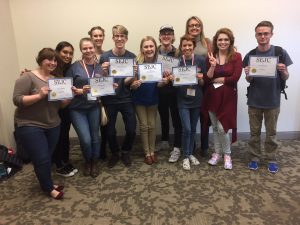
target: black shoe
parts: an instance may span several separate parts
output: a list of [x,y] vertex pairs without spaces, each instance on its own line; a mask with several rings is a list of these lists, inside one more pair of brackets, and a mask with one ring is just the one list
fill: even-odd
[[78,171],[78,169],[73,166],[73,165],[69,163],[69,164],[66,165],[65,168],[67,170],[74,173],[75,175]]
[[61,168],[60,168],[56,170],[56,174],[57,174],[64,177],[69,177],[74,176],[75,173],[66,169],[67,168],[63,167]]
[[130,167],[132,164],[131,157],[130,159],[130,154],[128,153],[122,153],[121,158],[121,159],[123,163],[126,167]]
[[116,165],[119,160],[119,155],[117,154],[112,154],[111,158],[109,159],[108,164],[107,163],[108,168],[112,168]]
[[201,149],[200,152],[200,156],[204,157],[208,157],[208,149]]

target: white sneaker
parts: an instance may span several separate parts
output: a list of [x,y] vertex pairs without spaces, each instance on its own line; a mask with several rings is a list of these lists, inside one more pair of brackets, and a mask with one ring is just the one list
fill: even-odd
[[213,165],[213,166],[217,164],[222,158],[220,154],[216,153],[214,153],[213,152],[212,157],[208,162],[208,164]]
[[200,163],[197,158],[192,155],[191,156],[190,154],[189,159],[192,165],[199,165]]
[[176,162],[179,160],[180,156],[180,149],[176,147],[174,147],[173,151],[171,153],[170,157],[168,161],[171,163]]
[[162,141],[157,145],[156,150],[156,151],[168,149],[170,148],[169,142],[167,141]]
[[183,161],[183,169],[186,170],[190,170],[190,163],[189,158],[185,158]]
[[231,170],[232,168],[232,163],[231,156],[226,154],[224,156],[224,168],[227,170]]

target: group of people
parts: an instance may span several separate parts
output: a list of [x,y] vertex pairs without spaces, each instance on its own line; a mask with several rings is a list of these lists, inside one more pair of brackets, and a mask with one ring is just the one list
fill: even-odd
[[[78,136],[84,161],[83,176],[97,177],[99,173],[98,158],[105,159],[107,142],[111,151],[111,155],[108,161],[108,168],[114,167],[120,159],[126,167],[130,167],[132,163],[130,155],[136,135],[136,117],[138,121],[142,146],[145,155],[144,162],[149,165],[158,162],[157,149],[169,149],[169,114],[174,128],[174,140],[168,162],[177,162],[183,153],[182,168],[189,171],[191,166],[200,165],[194,154],[197,125],[200,117],[201,143],[200,155],[206,157],[208,153],[209,125],[213,128],[214,151],[208,163],[214,166],[223,159],[225,169],[232,169],[231,150],[231,143],[237,140],[237,83],[244,67],[247,80],[250,84],[248,97],[250,132],[249,150],[252,157],[248,167],[253,170],[258,169],[259,161],[262,157],[260,143],[262,120],[265,120],[266,132],[265,149],[268,162],[268,170],[272,173],[276,173],[279,167],[276,161],[276,127],[280,106],[280,79],[287,80],[289,75],[287,68],[292,62],[287,52],[281,48],[280,60],[277,66],[277,75],[272,78],[249,76],[249,56],[276,56],[275,47],[269,43],[273,33],[273,24],[268,21],[262,21],[255,27],[255,35],[258,45],[254,53],[248,53],[243,60],[234,45],[234,35],[229,28],[220,28],[211,40],[205,37],[202,22],[197,16],[191,16],[186,23],[186,32],[180,39],[180,43],[177,49],[173,44],[176,39],[172,25],[162,25],[159,31],[159,47],[153,37],[147,36],[141,40],[139,53],[137,56],[125,48],[128,37],[128,31],[123,25],[115,25],[112,29],[114,48],[108,51],[103,51],[102,46],[105,36],[105,31],[101,26],[93,27],[88,33],[90,37],[81,39],[79,45],[83,58],[71,64],[74,52],[73,46],[67,42],[60,42],[55,49],[45,48],[39,52],[37,58],[38,68],[24,73],[16,80],[13,97],[14,104],[17,106],[15,114],[16,134],[32,161],[36,175],[43,190],[55,199],[63,199],[63,186],[53,183],[51,176],[51,168],[52,162],[56,164],[56,172],[64,177],[72,176],[79,171],[69,161],[69,131],[71,122]],[[164,70],[161,81],[148,83],[143,82],[138,75],[138,64],[156,63],[159,55],[170,56],[178,59],[181,67],[197,66],[196,84],[173,86],[174,76],[171,71]],[[96,98],[90,94],[89,78],[105,76],[109,75],[110,57],[134,59],[134,77],[114,78],[115,94]],[[74,96],[73,100],[48,101],[47,97],[49,90],[47,83],[49,79],[56,77],[71,77],[74,85],[72,89]],[[125,127],[125,135],[122,145],[118,143],[116,126],[117,116],[120,111]],[[161,125],[161,140],[156,147],[156,123],[157,111],[159,112]],[[99,107],[104,107],[108,120],[106,125],[100,126],[101,111]],[[229,130],[232,130],[232,137],[230,141]]]

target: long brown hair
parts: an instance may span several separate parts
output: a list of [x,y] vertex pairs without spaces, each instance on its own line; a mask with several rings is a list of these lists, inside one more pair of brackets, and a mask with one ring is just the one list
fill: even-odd
[[219,50],[217,46],[217,40],[220,34],[224,34],[227,35],[230,41],[229,49],[228,50],[226,62],[232,61],[231,60],[233,56],[236,51],[236,50],[234,46],[234,41],[235,39],[232,32],[229,28],[222,28],[218,30],[213,38],[213,54],[216,56],[219,52]]

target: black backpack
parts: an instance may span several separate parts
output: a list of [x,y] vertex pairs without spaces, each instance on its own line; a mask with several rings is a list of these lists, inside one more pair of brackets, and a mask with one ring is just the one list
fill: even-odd
[[[276,55],[279,59],[279,63],[284,63],[285,61],[285,59],[283,53],[283,49],[279,46],[274,46],[275,48],[275,57]],[[286,100],[288,99],[286,94],[285,89],[289,87],[286,84],[286,80],[283,80],[280,75],[279,78],[280,76],[280,88],[281,94],[284,94]],[[250,51],[248,55],[256,55],[256,52],[257,48],[255,48]],[[247,89],[247,95],[246,95],[248,98],[248,93],[249,87]]]
[[19,159],[17,155],[12,153],[10,153],[9,149],[5,146],[0,144],[0,181],[10,177],[20,170],[21,169],[23,164],[21,159]]

